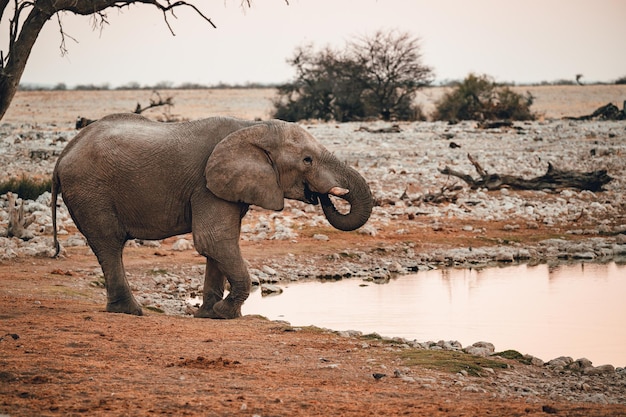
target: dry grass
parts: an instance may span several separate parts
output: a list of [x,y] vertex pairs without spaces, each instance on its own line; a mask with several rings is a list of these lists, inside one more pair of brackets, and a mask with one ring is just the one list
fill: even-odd
[[[2,123],[13,123],[56,124],[56,128],[73,129],[77,116],[96,119],[112,113],[133,111],[138,103],[147,104],[153,92],[149,90],[109,90],[105,91],[22,91],[18,92]],[[213,90],[168,90],[162,94],[173,97],[174,105],[170,112],[184,118],[195,119],[213,116],[232,116],[246,119],[269,118],[273,109],[272,100],[276,95],[276,89],[217,89]],[[566,116],[579,116],[589,114],[599,107],[611,102],[621,108],[626,97],[626,85],[597,85],[581,86],[528,86],[512,87],[513,91],[522,94],[530,92],[536,100],[530,109],[546,118],[560,118]],[[447,89],[443,87],[434,87],[421,90],[416,100],[428,115],[433,112],[435,103]],[[155,108],[144,115],[155,119],[162,114],[163,109]]]

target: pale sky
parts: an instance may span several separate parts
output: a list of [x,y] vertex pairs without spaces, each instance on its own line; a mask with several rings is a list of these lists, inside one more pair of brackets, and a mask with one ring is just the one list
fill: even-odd
[[[626,0],[618,0],[289,0],[288,7],[283,0],[254,0],[251,9],[242,10],[239,0],[195,1],[219,28],[214,29],[190,9],[177,9],[178,19],[169,19],[176,36],[171,35],[159,11],[147,4],[107,12],[109,24],[103,31],[93,30],[91,18],[66,14],[62,16],[64,30],[76,40],[66,39],[69,54],[63,57],[59,53],[60,35],[56,18],[47,23],[33,50],[22,79],[23,83],[53,85],[62,82],[71,87],[77,84],[109,84],[113,87],[133,82],[149,86],[166,80],[177,84],[189,82],[211,85],[219,83],[243,84],[247,82],[278,83],[290,80],[295,75],[286,61],[297,46],[312,42],[319,47],[328,45],[340,47],[356,35],[368,35],[379,29],[396,29],[409,32],[420,38],[423,63],[433,68],[437,81],[463,79],[468,73],[487,74],[502,82],[528,83],[563,79],[574,80],[576,74],[583,74],[583,81],[612,81],[626,75]],[[6,51],[8,36],[7,23],[0,25],[0,47]]]

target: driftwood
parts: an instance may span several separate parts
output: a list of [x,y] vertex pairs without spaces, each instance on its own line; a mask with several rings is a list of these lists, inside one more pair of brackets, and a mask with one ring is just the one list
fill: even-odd
[[24,214],[24,204],[23,200],[18,208],[16,204],[16,199],[13,193],[9,192],[7,193],[8,203],[8,220],[7,237],[16,237],[23,240],[28,240],[34,237],[33,233],[26,228],[33,222],[34,218],[31,216],[26,217]]
[[446,167],[440,171],[442,174],[454,176],[460,178],[468,184],[472,189],[483,188],[490,190],[495,190],[503,188],[509,188],[519,190],[554,190],[570,188],[593,191],[604,191],[603,186],[614,179],[608,175],[606,170],[601,170],[589,172],[585,172],[562,170],[556,168],[549,162],[546,174],[529,179],[525,179],[517,176],[502,174],[488,174],[475,159],[468,153],[468,158],[475,168],[480,177],[479,179],[475,179],[468,174],[462,173]]
[[609,103],[596,109],[592,114],[582,116],[578,117],[566,117],[563,119],[570,120],[626,120],[626,101],[624,101],[624,108],[621,110],[615,105],[613,103]]

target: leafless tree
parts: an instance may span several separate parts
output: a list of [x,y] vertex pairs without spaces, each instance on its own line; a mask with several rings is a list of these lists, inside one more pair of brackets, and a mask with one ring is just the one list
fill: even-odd
[[[7,110],[16,92],[30,54],[37,38],[46,22],[56,17],[61,35],[60,49],[62,55],[67,52],[65,40],[71,36],[64,32],[61,17],[62,11],[87,16],[92,16],[94,20],[94,28],[102,28],[108,24],[107,11],[111,9],[120,9],[134,5],[141,4],[154,7],[162,12],[165,23],[172,34],[173,32],[168,19],[175,16],[175,9],[182,8],[192,8],[202,19],[215,28],[215,24],[191,1],[171,0],[0,0],[0,22],[8,18],[9,26],[9,39],[7,51],[0,51],[0,121]],[[251,6],[251,0],[241,0],[240,4],[242,8]]]
[[371,96],[370,99],[379,110],[383,119],[388,120],[399,109],[412,101],[417,90],[431,83],[433,79],[433,70],[422,63],[422,57],[420,51],[420,40],[407,32],[391,31],[387,32],[380,30],[371,35],[358,38],[350,43],[348,47],[349,53],[352,58],[362,70],[359,75],[359,80]]

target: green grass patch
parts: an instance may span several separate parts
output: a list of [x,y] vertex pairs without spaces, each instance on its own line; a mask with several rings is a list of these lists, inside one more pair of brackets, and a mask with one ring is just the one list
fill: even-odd
[[530,359],[527,358],[519,352],[515,350],[504,350],[506,351],[496,353],[493,355],[498,356],[507,359],[515,360],[521,363],[529,365],[531,363]]
[[27,175],[23,175],[18,178],[12,177],[7,180],[0,182],[0,196],[9,192],[17,195],[24,200],[36,200],[41,195],[47,191],[51,191],[51,187],[52,183],[51,179],[36,179],[25,176]]
[[470,375],[475,376],[482,376],[484,368],[500,369],[509,367],[506,363],[461,352],[454,351],[432,350],[424,350],[412,349],[401,352],[400,357],[406,366],[414,366],[454,373],[465,371]]
[[369,333],[362,336],[363,339],[374,340],[382,340],[382,336],[377,333]]

